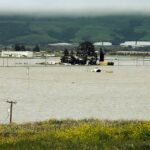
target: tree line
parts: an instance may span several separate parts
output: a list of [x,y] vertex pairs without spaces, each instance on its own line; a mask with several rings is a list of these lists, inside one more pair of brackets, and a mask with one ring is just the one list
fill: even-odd
[[[23,44],[15,44],[14,49],[16,51],[28,51],[30,49],[26,48],[27,47]],[[30,48],[31,51],[36,52],[40,52],[40,48],[39,45],[35,45],[31,50]]]

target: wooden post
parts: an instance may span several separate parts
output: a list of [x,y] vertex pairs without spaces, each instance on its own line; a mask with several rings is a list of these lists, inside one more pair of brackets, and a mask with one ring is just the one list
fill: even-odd
[[26,73],[29,79],[29,77],[30,73],[29,75],[30,71],[29,69],[31,68],[27,67],[26,70],[27,68]]
[[136,66],[138,66],[138,55],[136,58]]
[[6,102],[10,104],[10,125],[12,122],[12,114],[13,104],[16,104],[18,102],[8,101]]
[[3,58],[3,68],[4,66],[4,56]]
[[47,59],[45,54],[45,68],[47,65]]
[[8,56],[7,58],[7,68],[8,66]]

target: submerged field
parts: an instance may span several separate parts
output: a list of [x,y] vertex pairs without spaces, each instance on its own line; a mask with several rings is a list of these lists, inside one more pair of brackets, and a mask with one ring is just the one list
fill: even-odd
[[10,100],[17,101],[17,103],[13,108],[13,121],[17,123],[32,122],[46,120],[50,118],[61,119],[84,119],[95,118],[103,120],[150,120],[150,91],[149,93],[150,85],[150,80],[149,76],[150,72],[150,66],[120,66],[100,67],[103,72],[99,73],[92,72],[90,71],[96,67],[94,66],[54,66],[52,67],[30,67],[29,70],[25,67],[4,67],[0,68],[0,115],[0,123],[8,123],[9,119],[8,117],[9,113],[7,110],[10,107],[6,100]]
[[[122,67],[117,59],[114,66],[99,66],[102,72],[96,73],[91,71],[97,66],[71,66],[55,65],[47,67],[39,66],[35,67],[31,66],[27,67],[1,67],[0,70],[0,122],[0,150],[67,150],[150,150],[150,105],[149,101],[150,95],[149,91],[150,87],[150,81],[149,77],[150,71],[149,61],[141,61],[136,67],[137,61],[122,61]],[[6,100],[18,101],[13,107],[13,120],[14,124],[10,125],[6,125],[9,121],[9,114],[8,110],[10,106],[6,102]],[[42,122],[35,122],[50,119],[48,118],[54,118],[57,120],[51,120]],[[17,64],[20,64],[21,59],[16,59]],[[96,118],[100,120],[89,119],[91,118]],[[11,59],[11,64],[15,60]],[[25,123],[26,122],[34,122],[36,123]],[[14,123],[23,123],[19,125]],[[1,62],[3,65],[3,61],[1,58]],[[31,62],[36,61],[31,59]],[[21,64],[27,64],[22,62],[21,62]]]
[[141,122],[136,121],[132,122],[132,121],[128,122],[120,121],[113,122],[93,120],[82,120],[78,121],[68,120],[60,121],[54,120],[50,120],[50,121],[34,123],[35,124],[28,124],[18,125],[14,124],[10,126],[8,125],[0,125],[0,149],[5,150],[47,150],[45,149],[54,150],[150,150],[150,121]]

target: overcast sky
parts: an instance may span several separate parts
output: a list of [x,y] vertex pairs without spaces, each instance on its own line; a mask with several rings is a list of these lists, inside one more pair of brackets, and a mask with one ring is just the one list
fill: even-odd
[[125,14],[129,13],[134,14],[140,13],[138,14],[150,14],[150,0],[0,0],[0,14],[10,13],[21,14],[27,13],[30,14],[40,14],[55,15],[53,14],[60,15],[79,15],[83,16],[96,15],[119,14]]

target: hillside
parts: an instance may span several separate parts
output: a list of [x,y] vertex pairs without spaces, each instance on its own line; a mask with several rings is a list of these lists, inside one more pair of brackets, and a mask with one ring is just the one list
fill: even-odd
[[84,40],[89,40],[94,42],[99,41],[110,41],[114,43],[117,43],[121,41],[130,40],[150,40],[150,17],[138,16],[113,16],[97,17],[93,18],[89,17],[77,18],[47,18],[38,17],[12,16],[0,16],[0,44],[12,44],[16,43],[35,44],[46,44],[56,42],[80,42]]

